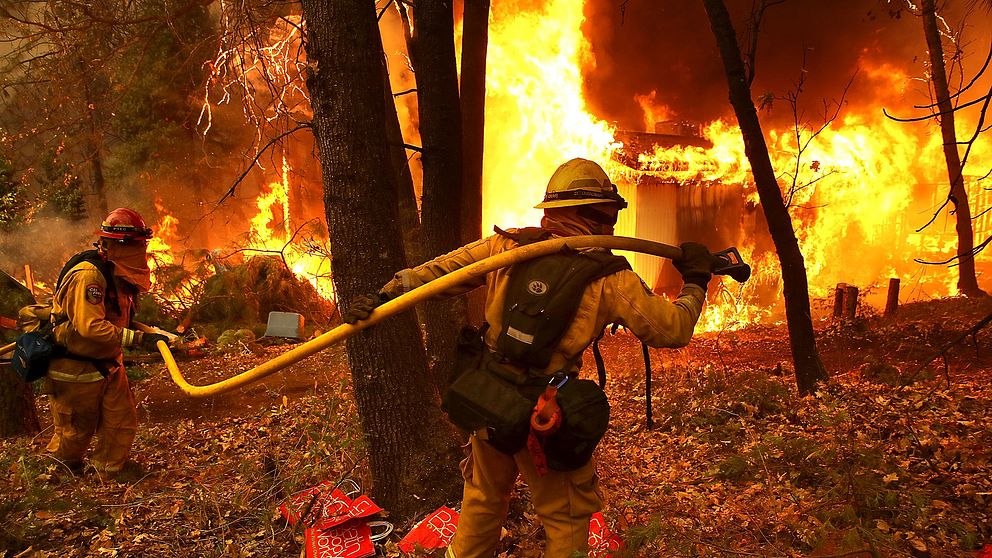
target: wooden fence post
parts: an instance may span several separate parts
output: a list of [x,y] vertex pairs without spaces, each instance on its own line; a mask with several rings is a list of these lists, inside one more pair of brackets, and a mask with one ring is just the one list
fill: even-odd
[[887,300],[885,308],[885,315],[892,315],[896,313],[899,305],[900,278],[890,278],[887,295]]
[[24,265],[25,276],[25,280],[26,286],[30,292],[32,296],[36,298],[35,286],[34,283],[33,274],[29,263]]
[[843,314],[843,304],[846,285],[845,283],[838,283],[836,287],[834,296],[833,315],[835,319],[841,318]]
[[858,287],[851,285],[847,285],[844,294],[843,301],[844,319],[853,321],[855,319],[857,310],[859,291]]

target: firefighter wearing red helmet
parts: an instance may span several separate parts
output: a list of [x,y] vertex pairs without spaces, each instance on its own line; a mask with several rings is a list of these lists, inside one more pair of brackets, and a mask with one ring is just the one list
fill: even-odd
[[56,284],[52,312],[67,319],[54,329],[57,345],[65,348],[65,357],[52,360],[46,380],[50,395],[55,433],[47,449],[74,470],[81,470],[84,456],[92,438],[97,438],[88,462],[99,473],[113,474],[121,470],[128,458],[137,427],[136,406],[123,365],[122,348],[136,345],[152,349],[159,340],[168,341],[163,335],[138,331],[133,320],[138,294],[150,289],[150,271],[147,261],[147,243],[153,233],[138,213],[128,208],[118,208],[108,214],[97,233],[96,249],[77,254],[65,265]]

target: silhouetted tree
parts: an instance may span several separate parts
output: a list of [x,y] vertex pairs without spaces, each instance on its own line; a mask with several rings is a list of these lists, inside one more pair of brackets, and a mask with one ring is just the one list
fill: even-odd
[[817,384],[828,379],[817,349],[810,311],[808,283],[803,256],[772,165],[750,90],[751,83],[737,41],[737,35],[723,0],[702,0],[704,4],[726,73],[729,89],[729,97],[737,118],[758,194],[781,265],[786,314],[796,378],[799,392],[806,395],[815,391]]

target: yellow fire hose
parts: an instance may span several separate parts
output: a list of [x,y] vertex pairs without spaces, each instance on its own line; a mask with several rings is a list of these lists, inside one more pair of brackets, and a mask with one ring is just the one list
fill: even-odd
[[[411,308],[417,304],[440,295],[451,288],[494,271],[523,261],[558,252],[564,249],[605,248],[645,253],[672,259],[679,259],[683,252],[677,247],[634,238],[598,235],[561,238],[534,243],[503,252],[452,272],[387,302],[376,308],[368,318],[353,325],[343,324],[252,369],[216,383],[200,386],[190,385],[182,375],[166,343],[160,340],[157,344],[173,381],[183,392],[192,397],[205,397],[221,394],[262,379],[382,321],[388,317]],[[735,248],[716,254],[713,273],[730,275],[739,281],[745,281],[750,276],[750,268],[742,262]]]

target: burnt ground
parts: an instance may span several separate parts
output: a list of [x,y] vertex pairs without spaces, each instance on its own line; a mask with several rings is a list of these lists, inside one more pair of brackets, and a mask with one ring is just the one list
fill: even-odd
[[[778,324],[697,336],[685,350],[652,350],[654,430],[646,430],[643,364],[639,342],[625,333],[604,339],[612,414],[611,428],[597,453],[607,519],[626,539],[629,556],[973,556],[992,539],[992,327],[957,345],[926,368],[919,366],[942,346],[992,311],[992,302],[949,299],[903,306],[896,317],[872,317],[844,327],[824,321],[817,325],[822,358],[833,379],[816,397],[800,398],[794,389],[786,328]],[[0,442],[0,556],[297,556],[303,537],[274,513],[286,495],[320,481],[348,476],[368,487],[362,439],[342,349],[327,350],[255,385],[229,395],[197,401],[185,397],[171,384],[160,364],[131,367],[141,420],[135,451],[142,468],[117,481],[72,476],[42,451],[48,434]],[[240,352],[179,363],[192,383],[213,382],[273,357],[287,347],[249,345]],[[542,532],[520,486],[501,543],[501,556],[539,557]],[[45,398],[38,399],[47,421]],[[382,551],[397,556],[394,545]]]

